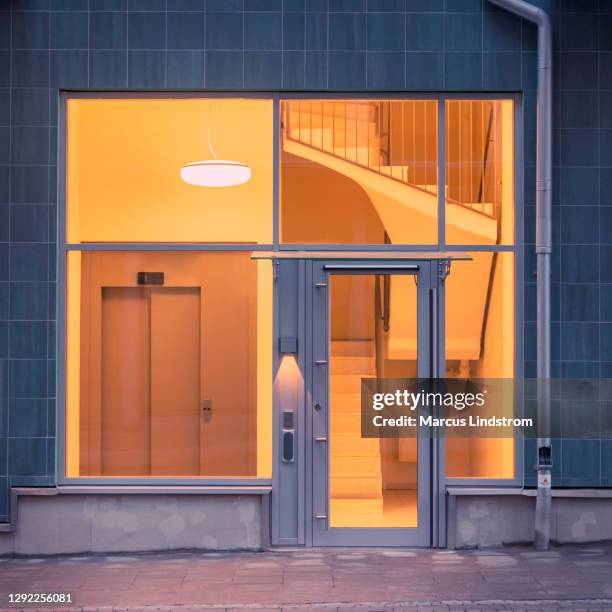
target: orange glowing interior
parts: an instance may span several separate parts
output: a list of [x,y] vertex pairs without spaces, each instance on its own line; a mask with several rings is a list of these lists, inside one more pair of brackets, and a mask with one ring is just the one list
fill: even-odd
[[[448,339],[456,338],[456,342],[447,347],[447,377],[503,379],[513,379],[515,372],[515,292],[514,253],[500,252],[495,254],[484,252],[472,252],[473,261],[453,261],[451,273],[446,281],[446,333]],[[515,474],[515,442],[513,438],[497,438],[484,436],[465,438],[447,437],[446,442],[446,472],[448,477],[461,478],[513,478]],[[496,408],[496,414],[512,415],[514,399],[510,393],[504,399],[505,405]],[[489,295],[484,301],[480,301],[477,292],[481,275],[488,278]]]
[[[253,99],[72,99],[67,101],[67,242],[72,243],[95,242],[219,242],[272,243],[273,161],[273,109],[271,100]],[[252,178],[242,185],[222,188],[198,187],[182,182],[179,173],[184,164],[213,157],[209,142],[218,158],[242,162],[252,169]]]
[[[413,277],[407,275],[332,275],[330,289],[330,338],[329,493],[330,527],[418,527],[418,440],[414,438],[361,438],[361,378],[413,378],[417,376],[417,292]],[[390,294],[393,311],[388,326],[384,325],[382,317],[386,291]],[[398,337],[406,339],[411,348],[400,355],[393,351],[392,340]]]
[[[249,252],[70,252],[68,262],[67,476],[248,477],[269,477],[271,473],[271,444],[272,283],[270,262],[252,262]],[[136,281],[139,270],[164,272],[164,285],[139,285]]]

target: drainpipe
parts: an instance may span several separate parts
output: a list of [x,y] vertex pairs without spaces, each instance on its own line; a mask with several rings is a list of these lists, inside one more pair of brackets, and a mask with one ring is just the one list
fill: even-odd
[[551,347],[550,302],[552,237],[551,227],[552,163],[552,28],[548,14],[543,10],[523,0],[488,0],[493,4],[505,9],[537,25],[538,35],[537,135],[536,183],[537,187],[536,212],[537,316],[538,437],[537,442],[537,464],[538,482],[535,517],[534,540],[536,550],[543,551],[549,548],[551,520],[551,476],[552,462],[550,432],[550,403]]

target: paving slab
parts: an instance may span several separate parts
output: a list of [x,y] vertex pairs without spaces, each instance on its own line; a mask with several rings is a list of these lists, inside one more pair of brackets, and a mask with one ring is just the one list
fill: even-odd
[[[418,549],[346,549],[278,550],[263,552],[205,553],[187,552],[20,558],[0,557],[0,609],[139,610],[248,610],[284,612],[334,612],[347,611],[392,612],[424,610],[464,611],[469,610],[612,610],[612,546],[559,547],[547,553],[538,553],[527,548],[509,548],[481,551],[441,551]],[[56,607],[9,605],[8,593],[62,593],[71,593],[73,605],[60,604]]]

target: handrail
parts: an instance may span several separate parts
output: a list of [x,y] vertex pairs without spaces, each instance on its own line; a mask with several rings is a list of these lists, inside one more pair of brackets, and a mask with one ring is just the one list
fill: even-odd
[[[427,109],[423,115],[425,129],[417,129],[418,121],[415,110],[417,103],[427,104],[421,101],[402,101],[397,104],[413,104],[413,112],[409,114],[402,105],[402,120],[401,139],[393,140],[392,123],[392,107],[390,101],[343,101],[339,102],[286,100],[283,122],[285,138],[364,168],[433,196],[437,190],[437,182],[428,185],[429,168],[427,138]],[[484,209],[481,194],[478,202],[464,202],[446,193],[446,202],[471,210],[488,218],[497,219],[497,208],[494,204],[491,214]],[[412,134],[411,150],[406,151],[405,133]],[[417,183],[417,172],[425,176],[425,183]],[[404,163],[411,156],[413,161],[412,166]],[[425,157],[417,160],[417,153],[421,153]],[[401,164],[392,164],[395,159],[401,160]],[[480,187],[484,194],[484,184]]]

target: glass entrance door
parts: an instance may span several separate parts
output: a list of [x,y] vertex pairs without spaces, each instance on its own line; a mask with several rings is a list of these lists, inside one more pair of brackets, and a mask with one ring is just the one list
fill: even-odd
[[426,378],[431,376],[432,313],[430,283],[430,262],[402,263],[322,263],[314,266],[314,404],[312,430],[313,462],[313,545],[348,545],[425,546],[430,544],[430,481],[429,466],[430,442],[427,436],[420,435],[413,438],[364,438],[361,429],[361,386],[363,378]]

